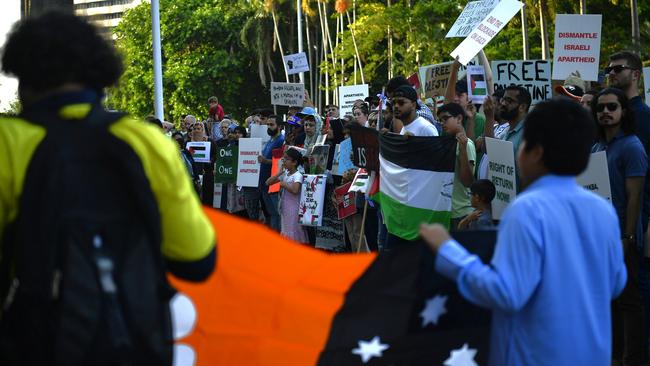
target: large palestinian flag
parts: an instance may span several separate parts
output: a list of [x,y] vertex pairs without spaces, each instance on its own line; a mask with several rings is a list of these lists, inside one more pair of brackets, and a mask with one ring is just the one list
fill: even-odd
[[[214,273],[206,283],[196,284],[171,280],[183,298],[175,304],[176,341],[176,365],[260,365],[264,366],[343,365],[486,365],[488,357],[489,312],[471,305],[459,295],[455,284],[435,274],[433,269],[434,257],[426,247],[415,245],[387,254],[354,254],[332,255],[287,240],[263,226],[209,209],[208,214],[218,234],[218,263]],[[474,238],[456,237],[464,243],[474,242],[467,248],[488,262],[495,240],[495,233],[470,233]]]
[[383,133],[380,137],[380,176],[379,193],[372,198],[381,202],[381,209],[388,232],[407,240],[417,239],[420,224],[437,222],[449,227],[451,215],[452,196],[456,155],[456,139],[452,137],[426,137],[404,136]]

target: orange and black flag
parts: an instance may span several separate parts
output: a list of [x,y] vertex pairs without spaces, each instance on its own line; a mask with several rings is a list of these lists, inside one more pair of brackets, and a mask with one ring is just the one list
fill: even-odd
[[[183,320],[185,331],[177,332],[176,357],[180,364],[213,365],[292,365],[482,365],[488,363],[489,311],[471,305],[460,296],[454,284],[434,272],[434,256],[421,244],[385,254],[328,254],[287,240],[260,225],[224,213],[206,210],[219,237],[218,262],[215,271],[207,282],[196,284],[172,279],[173,284],[192,309],[174,313],[177,319],[191,313],[191,321]],[[486,261],[491,256],[495,235],[480,233],[474,238],[456,238],[463,242],[474,241],[477,245],[466,247]]]

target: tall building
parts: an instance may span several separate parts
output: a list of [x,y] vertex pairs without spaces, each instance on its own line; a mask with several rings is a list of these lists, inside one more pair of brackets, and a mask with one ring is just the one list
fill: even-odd
[[126,11],[140,4],[144,0],[74,0],[73,6],[75,14],[84,17],[92,23],[99,27],[106,37],[111,37],[111,31],[120,21]]
[[36,16],[46,11],[50,10],[54,10],[66,12],[72,12],[73,8],[73,0],[20,0],[20,5],[21,13],[21,17]]

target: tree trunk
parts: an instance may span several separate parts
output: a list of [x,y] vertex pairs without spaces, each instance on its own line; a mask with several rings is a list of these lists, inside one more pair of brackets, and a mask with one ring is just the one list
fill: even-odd
[[[357,69],[356,67],[358,63],[361,79],[361,83],[365,85],[365,80],[363,72],[363,68],[360,57],[354,33],[352,26],[350,26],[350,31],[353,43],[355,50],[355,60],[356,58],[355,67],[354,81],[355,85],[357,82]],[[348,24],[350,21],[350,17],[348,12],[346,10],[346,15],[348,19]]]
[[[387,46],[388,52],[388,79],[390,80],[393,76],[392,70],[393,66],[392,62],[393,52],[392,38],[390,25],[388,25],[387,28],[388,48]],[[387,0],[387,6],[390,7],[391,5],[391,0]]]
[[586,0],[580,0],[580,14],[584,15],[585,14],[587,13],[586,6]]
[[520,13],[521,13],[522,38],[522,43],[523,59],[527,61],[530,57],[529,45],[528,40],[528,28],[526,10],[526,5],[524,5],[521,9]]
[[286,82],[289,82],[289,78],[285,63],[283,58],[284,54],[282,44],[278,30],[277,20],[276,18],[275,11],[273,8],[271,11],[274,27],[274,31],[277,41],[279,49],[281,56],[283,67],[285,74]]
[[640,31],[639,22],[638,7],[637,0],[630,0],[631,14],[632,36],[633,51],[638,54],[640,53]]
[[548,34],[546,14],[547,12],[547,4],[546,0],[539,0],[539,13],[540,25],[542,48],[542,59],[545,60],[551,59],[550,58],[549,39]]

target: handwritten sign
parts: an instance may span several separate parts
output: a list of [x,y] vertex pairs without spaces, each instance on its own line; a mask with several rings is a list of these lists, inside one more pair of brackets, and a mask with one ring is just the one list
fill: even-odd
[[[422,88],[426,98],[435,98],[440,96],[444,97],[451,72],[453,61],[420,67],[419,72],[421,80],[423,80]],[[465,77],[467,68],[465,65],[461,65],[458,72],[457,79],[459,80]],[[478,64],[478,58],[474,57],[471,61],[468,62],[467,66]]]
[[601,152],[592,153],[586,170],[576,178],[577,183],[587,189],[599,195],[608,201],[612,203],[611,190],[607,160],[606,151],[599,151]]
[[485,72],[483,66],[469,66],[467,70],[467,74],[468,96],[469,100],[477,104],[483,104],[487,95],[487,84],[485,78]]
[[339,108],[341,117],[347,114],[352,114],[352,108],[355,101],[360,100],[364,100],[369,94],[369,88],[367,84],[360,85],[344,86],[339,87],[339,99],[340,103]]
[[211,142],[207,141],[202,142],[187,142],[186,148],[191,154],[195,162],[202,163],[210,163]]
[[355,166],[372,171],[379,171],[379,133],[374,129],[364,127],[357,125],[352,125],[350,129],[350,135],[352,142],[353,162]]
[[307,55],[303,52],[300,53],[289,55],[284,56],[283,59],[286,66],[287,74],[290,75],[310,71]]
[[465,65],[487,45],[496,35],[520,10],[523,5],[520,1],[514,0],[501,0],[497,6],[483,19],[457,47],[451,54],[452,58],[456,59],[458,57],[460,63]]
[[551,65],[550,61],[544,60],[517,60],[513,61],[507,60],[502,61],[492,61],[491,64],[493,74],[494,88],[496,90],[504,89],[511,85],[517,85],[526,88],[532,96],[532,104],[534,105],[544,100],[552,99],[551,70]]
[[298,83],[289,83],[271,82],[271,102],[273,105],[294,106],[302,106],[303,104],[305,94],[304,89],[304,84]]
[[469,1],[450,29],[445,38],[459,37],[463,38],[467,37],[470,33],[478,24],[482,20],[496,7],[500,0],[482,0],[478,1]]
[[236,185],[242,187],[258,187],[260,170],[260,164],[258,161],[258,156],[260,155],[262,147],[262,141],[258,138],[241,138],[239,141],[238,169]]
[[515,168],[513,147],[512,142],[490,138],[485,138],[488,157],[488,179],[495,185],[496,191],[496,195],[492,203],[493,219],[500,220],[506,208],[516,198],[516,172]]
[[299,208],[299,224],[307,226],[321,226],[323,218],[324,199],[326,187],[326,175],[305,175],[303,181],[301,189],[301,194]]
[[552,78],[555,80],[564,80],[572,73],[578,71],[582,80],[593,81],[598,81],[599,60],[601,37],[602,15],[586,15],[556,14],[554,53]]
[[235,183],[237,180],[238,146],[232,146],[230,147],[221,147],[217,149],[215,168],[215,176],[214,181],[217,183]]

